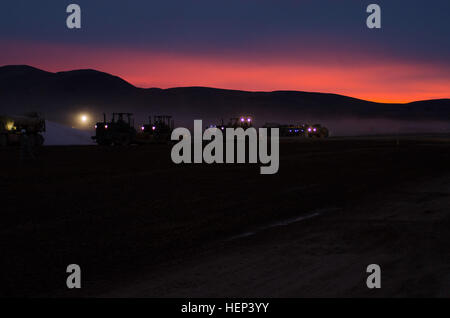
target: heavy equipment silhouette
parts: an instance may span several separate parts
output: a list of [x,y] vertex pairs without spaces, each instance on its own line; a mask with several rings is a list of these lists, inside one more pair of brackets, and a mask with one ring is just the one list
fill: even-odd
[[329,135],[329,130],[325,127],[319,124],[315,124],[313,125],[309,125],[305,126],[307,127],[305,131],[305,136],[309,138],[327,138]]
[[296,137],[319,138],[325,138],[329,136],[329,130],[325,127],[320,124],[308,125],[310,124],[285,124],[271,123],[267,123],[262,127],[267,128],[279,128],[279,137]]
[[149,118],[149,123],[141,126],[141,131],[137,134],[137,139],[139,143],[160,142],[169,142],[171,138],[171,134],[174,128],[174,122],[172,116],[166,115],[158,115],[154,117],[154,121],[151,120],[151,115]]
[[45,119],[38,113],[28,113],[22,116],[16,116],[0,115],[0,146],[4,147],[12,145],[16,145],[20,144],[21,136],[25,134],[29,142],[34,146],[42,146],[44,142],[44,138],[42,134],[46,130]]
[[104,118],[103,122],[99,122],[95,125],[96,135],[92,137],[99,145],[108,146],[118,145],[121,146],[126,146],[132,144],[145,144],[157,142],[165,142],[170,141],[171,134],[174,128],[174,124],[171,116],[165,115],[161,115],[155,116],[154,122],[151,121],[151,117],[149,117],[149,123],[142,125],[139,132],[135,129],[133,115],[132,113],[112,113],[112,120],[108,122],[105,114],[103,114]]
[[95,125],[96,135],[92,137],[97,143],[97,144],[106,146],[119,145],[125,146],[134,143],[136,140],[137,131],[134,127],[134,120],[132,119],[133,113],[113,113],[111,121],[107,122],[106,118],[106,114],[103,114],[104,119],[103,122],[99,122]]

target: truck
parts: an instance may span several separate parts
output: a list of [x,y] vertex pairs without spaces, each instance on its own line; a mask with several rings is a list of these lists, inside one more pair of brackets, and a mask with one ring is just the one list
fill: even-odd
[[209,128],[217,128],[223,130],[227,128],[232,128],[236,129],[237,128],[241,128],[245,129],[251,127],[253,127],[253,123],[254,121],[253,116],[248,115],[244,115],[242,116],[230,118],[228,124],[224,124],[223,118],[220,124],[213,124],[208,127]]
[[0,115],[0,147],[12,146],[20,144],[20,137],[25,133],[33,146],[42,146],[44,142],[44,138],[42,134],[46,131],[45,119],[37,111],[32,113],[27,113],[21,116],[11,115]]
[[155,115],[153,123],[150,115],[149,122],[141,126],[141,131],[137,135],[137,143],[143,144],[148,143],[159,143],[170,142],[172,132],[174,128],[174,122],[171,115]]
[[327,138],[329,135],[329,130],[325,127],[320,124],[316,124],[312,125],[306,125],[307,129],[306,127],[305,133],[306,137],[311,138]]
[[134,126],[133,113],[127,113],[121,112],[119,113],[113,113],[111,121],[107,121],[105,112],[103,115],[103,122],[97,122],[95,126],[95,130],[96,134],[92,138],[98,145],[107,146],[119,145],[124,146],[129,145],[135,142],[136,138],[137,132]]
[[303,124],[285,124],[271,123],[267,123],[262,127],[265,128],[278,128],[279,130],[279,136],[282,137],[297,137],[301,136],[304,137],[305,135],[306,126]]
[[106,114],[103,114],[103,122],[96,123],[95,127],[96,135],[91,137],[98,145],[107,146],[115,146],[113,145],[124,146],[135,144],[139,145],[160,142],[166,142],[170,141],[171,134],[174,128],[174,124],[171,116],[167,115],[156,115],[153,122],[149,116],[149,122],[142,125],[139,131],[135,130],[133,115],[132,113],[123,113],[113,113],[111,121],[107,121]]
[[253,127],[253,123],[254,121],[253,116],[248,115],[244,115],[239,117],[233,118],[231,118],[229,123],[228,126],[228,127],[233,128],[237,128],[239,127],[245,129],[251,127]]
[[271,123],[267,123],[262,127],[267,128],[279,128],[279,137],[295,137],[318,138],[327,138],[329,135],[329,131],[326,127],[319,124],[285,124]]

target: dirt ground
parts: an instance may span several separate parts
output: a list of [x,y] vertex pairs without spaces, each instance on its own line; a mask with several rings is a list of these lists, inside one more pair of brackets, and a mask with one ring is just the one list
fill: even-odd
[[[449,296],[450,282],[449,212],[450,194],[450,137],[418,137],[410,136],[398,138],[338,138],[300,142],[285,139],[280,146],[280,169],[277,175],[259,175],[259,165],[174,165],[170,159],[170,147],[165,145],[121,148],[83,147],[44,147],[36,162],[19,164],[17,149],[1,149],[0,185],[2,196],[0,235],[1,260],[0,293],[5,296],[222,297],[241,297],[264,296],[270,297],[429,296]],[[66,265],[77,263],[82,267],[83,287],[79,290],[66,290]],[[382,269],[382,289],[370,290],[365,286],[367,264],[378,263]]]

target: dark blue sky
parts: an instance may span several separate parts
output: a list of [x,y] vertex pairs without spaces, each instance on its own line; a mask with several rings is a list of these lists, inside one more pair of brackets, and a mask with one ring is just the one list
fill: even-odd
[[[305,39],[316,42],[331,40],[337,43],[356,43],[361,45],[381,47],[393,52],[409,56],[450,58],[450,0],[436,0],[428,1],[420,0],[400,1],[316,0],[312,1],[292,0],[271,1],[263,0],[192,0],[169,0],[159,1],[137,0],[120,1],[116,0],[97,0],[55,1],[45,0],[31,1],[16,0],[2,1],[0,25],[0,39],[13,39],[47,41],[51,42],[92,43],[108,45],[137,45],[155,48],[220,50],[225,49],[246,49],[249,45],[264,46],[270,44],[294,46],[303,44]],[[75,33],[64,28],[65,8],[68,3],[77,3],[82,7],[83,28]],[[382,7],[382,30],[376,31],[366,29],[365,24],[367,4],[376,2]]]

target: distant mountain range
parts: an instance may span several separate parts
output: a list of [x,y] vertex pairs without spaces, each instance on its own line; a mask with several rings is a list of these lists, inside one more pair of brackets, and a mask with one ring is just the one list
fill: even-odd
[[20,114],[31,111],[38,111],[44,114],[48,119],[65,124],[72,125],[76,116],[82,112],[87,112],[100,121],[103,112],[123,111],[136,113],[136,123],[144,122],[149,115],[162,114],[173,115],[177,126],[192,125],[192,119],[203,119],[205,124],[214,123],[244,114],[252,114],[259,126],[267,122],[293,123],[298,122],[322,122],[341,134],[370,133],[380,133],[389,128],[403,132],[424,131],[450,131],[450,99],[431,100],[400,104],[376,103],[334,94],[314,93],[294,91],[252,92],[201,87],[186,87],[165,89],[153,88],[145,89],[136,87],[116,76],[94,70],[79,70],[51,73],[27,65],[11,65],[0,67],[0,113]]

